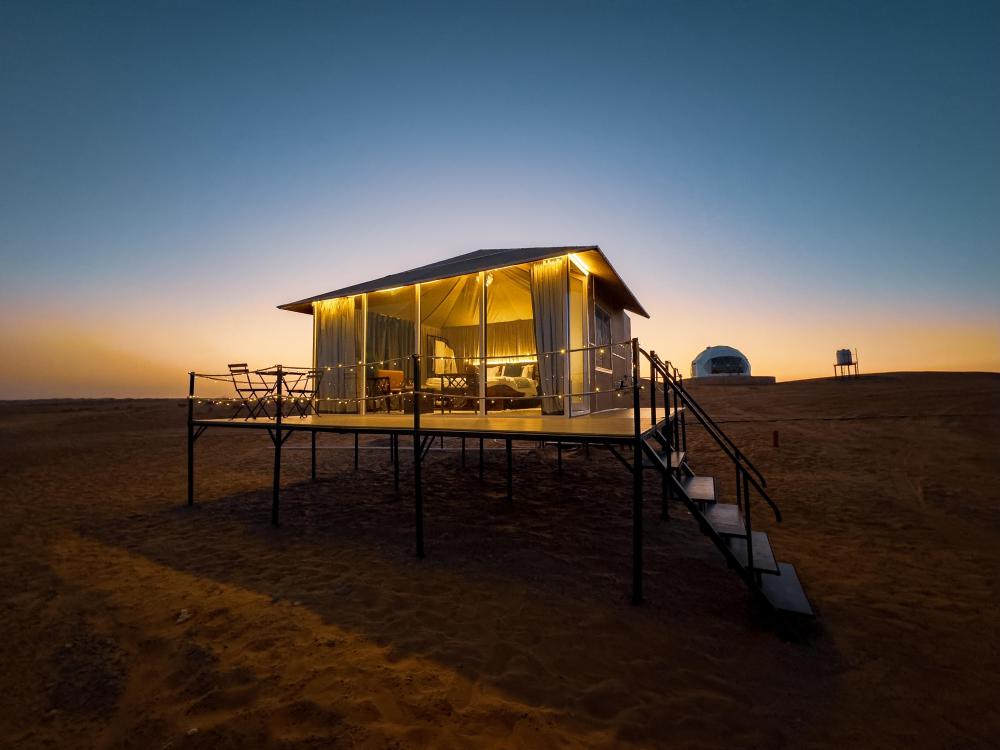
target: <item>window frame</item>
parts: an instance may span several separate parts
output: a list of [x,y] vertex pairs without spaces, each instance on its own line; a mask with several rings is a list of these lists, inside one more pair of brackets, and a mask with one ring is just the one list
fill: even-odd
[[[595,364],[595,371],[603,373],[613,373],[613,358],[610,350],[613,337],[613,319],[610,312],[599,304],[595,302],[594,309],[594,344],[596,348],[594,360]],[[608,341],[604,342],[600,341],[601,328],[599,324],[599,318],[602,314],[607,320],[607,333]],[[607,366],[603,366],[599,347],[603,347],[607,350],[606,355]]]

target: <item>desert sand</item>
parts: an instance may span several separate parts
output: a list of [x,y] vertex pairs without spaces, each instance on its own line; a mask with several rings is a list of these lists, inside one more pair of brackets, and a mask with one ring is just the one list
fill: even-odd
[[[752,748],[985,748],[1000,745],[1000,591],[1000,375],[911,373],[698,390],[697,395],[764,472],[786,519],[780,526],[757,513],[757,526],[768,531],[779,558],[794,564],[819,618],[779,635],[678,504],[667,522],[658,517],[659,480],[647,481],[645,605],[628,605],[631,484],[622,466],[602,450],[568,452],[558,474],[554,449],[518,446],[513,503],[504,502],[503,451],[488,450],[484,482],[478,480],[474,453],[463,470],[453,444],[432,452],[424,468],[427,558],[414,559],[408,460],[396,495],[384,439],[364,439],[360,471],[353,472],[352,438],[320,437],[318,481],[309,481],[308,438],[295,436],[286,444],[281,528],[269,526],[272,446],[263,432],[209,431],[197,442],[197,505],[185,507],[185,408],[182,400],[10,402],[0,405],[0,599],[0,746],[21,748],[618,747]],[[729,466],[694,429],[689,453],[696,472],[718,474],[724,492],[733,492]]]

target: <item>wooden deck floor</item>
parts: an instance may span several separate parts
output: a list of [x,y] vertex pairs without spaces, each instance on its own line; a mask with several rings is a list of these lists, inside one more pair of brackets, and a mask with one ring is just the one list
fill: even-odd
[[[483,416],[455,413],[448,414],[428,413],[420,415],[420,431],[429,434],[491,436],[521,438],[562,437],[625,439],[634,435],[632,409],[615,409],[569,418],[559,415],[528,414]],[[400,413],[360,414],[326,414],[304,417],[287,417],[282,420],[282,429],[374,433],[411,432],[413,428],[413,415]],[[197,419],[194,424],[209,426],[264,429],[275,427],[274,419]],[[651,412],[647,407],[640,411],[643,431],[652,426]],[[661,408],[657,415],[661,421],[665,415]]]

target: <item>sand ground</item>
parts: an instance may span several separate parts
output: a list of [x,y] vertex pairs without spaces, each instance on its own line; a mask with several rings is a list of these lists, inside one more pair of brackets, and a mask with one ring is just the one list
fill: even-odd
[[[631,485],[623,467],[602,451],[570,453],[559,475],[554,452],[525,446],[515,456],[515,502],[503,501],[503,451],[488,451],[485,481],[452,450],[432,451],[425,468],[427,559],[414,559],[409,464],[404,461],[401,493],[395,494],[384,440],[366,441],[359,472],[353,472],[350,438],[320,438],[320,480],[309,482],[307,438],[287,442],[281,528],[269,527],[271,447],[263,433],[207,432],[198,443],[197,506],[185,508],[185,410],[179,401],[89,401],[0,404],[0,745],[6,747],[199,748],[427,747],[982,748],[1000,745],[1000,591],[1000,375],[899,373],[847,383],[808,381],[771,386],[703,387],[697,394],[764,471],[787,519],[779,526],[757,515],[781,559],[794,563],[820,618],[781,640],[679,505],[668,522],[658,518],[659,483],[648,477],[646,605],[628,606]],[[692,463],[699,473],[719,473],[731,493],[730,470],[699,432],[691,430]]]

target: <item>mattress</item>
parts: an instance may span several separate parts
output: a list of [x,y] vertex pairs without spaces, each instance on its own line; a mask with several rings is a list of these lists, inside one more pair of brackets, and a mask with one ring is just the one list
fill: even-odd
[[524,377],[509,377],[502,376],[494,378],[487,379],[487,387],[498,385],[504,385],[520,392],[522,396],[536,396],[538,393],[538,382]]
[[[488,379],[487,384],[488,388],[492,386],[503,385],[517,391],[523,396],[536,396],[538,393],[538,382],[534,380],[522,377],[510,377],[500,376]],[[426,379],[424,386],[424,390],[434,391],[438,391],[442,390],[442,383],[444,379],[438,376],[433,376]]]

